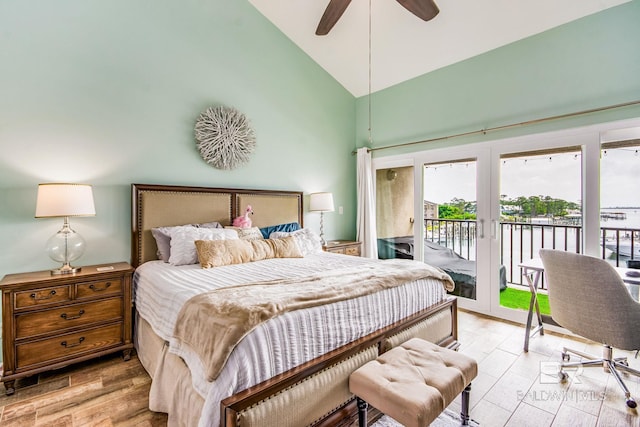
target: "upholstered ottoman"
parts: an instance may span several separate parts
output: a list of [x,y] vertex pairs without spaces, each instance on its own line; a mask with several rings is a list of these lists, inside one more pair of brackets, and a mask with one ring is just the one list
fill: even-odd
[[358,398],[359,418],[360,427],[366,426],[366,408],[368,403],[407,427],[422,427],[427,426],[440,415],[445,408],[453,401],[458,394],[462,393],[462,425],[469,425],[469,398],[470,384],[477,374],[477,363],[469,357],[418,338],[413,338],[379,356],[376,360],[370,361],[352,373],[349,380],[350,391]]

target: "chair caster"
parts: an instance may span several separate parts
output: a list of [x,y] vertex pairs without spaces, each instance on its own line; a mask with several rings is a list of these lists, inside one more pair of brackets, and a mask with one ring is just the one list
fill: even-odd
[[632,398],[627,398],[626,400],[626,404],[629,408],[634,409],[638,406],[637,405],[636,401]]
[[562,360],[566,362],[570,361],[570,354],[566,352],[563,352],[562,355]]
[[558,377],[560,381],[561,382],[565,382],[569,377],[569,375],[565,372],[561,371],[559,372],[558,373]]

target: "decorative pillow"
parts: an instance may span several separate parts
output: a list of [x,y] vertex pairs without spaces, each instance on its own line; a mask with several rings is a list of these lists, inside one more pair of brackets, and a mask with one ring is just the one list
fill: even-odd
[[298,258],[302,257],[294,238],[292,237],[279,239],[245,240],[240,239],[232,240],[196,240],[195,245],[200,263],[203,268],[209,268],[256,261],[273,258]]
[[198,228],[189,226],[184,227],[176,227],[170,230],[170,254],[168,262],[173,265],[181,265],[194,264],[198,262],[196,248],[194,242],[197,240],[215,240],[238,239],[237,234],[235,230],[225,229]]
[[314,253],[322,251],[322,242],[319,236],[310,229],[304,228],[299,230],[291,232],[275,232],[270,234],[270,239],[276,239],[291,236],[295,238],[301,253],[305,256]]
[[298,230],[301,228],[298,222],[293,222],[291,223],[281,224],[260,228],[262,234],[265,239],[268,239],[273,232],[290,232]]
[[189,224],[177,226],[173,226],[152,228],[151,232],[157,244],[157,257],[165,262],[169,262],[170,252],[170,242],[171,238],[170,234],[170,230],[177,227],[185,227],[187,226],[199,228],[224,228],[219,222],[208,222],[210,223],[194,224]]
[[250,241],[253,247],[254,255],[253,260],[255,261],[263,259],[276,258],[301,258],[303,256],[294,238],[290,237],[289,238],[279,239],[262,239]]
[[260,240],[264,239],[264,238],[258,227],[240,228],[241,227],[226,226],[225,229],[231,229],[236,230],[239,238],[245,240],[255,240],[259,239]]
[[191,224],[195,227],[200,228],[224,228],[222,224],[216,221],[211,222],[196,224]]

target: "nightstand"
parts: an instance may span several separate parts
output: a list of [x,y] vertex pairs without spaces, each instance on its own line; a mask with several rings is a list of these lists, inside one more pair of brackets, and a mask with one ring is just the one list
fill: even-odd
[[327,252],[336,253],[355,256],[361,256],[361,242],[355,241],[339,240],[334,241],[329,241],[323,246],[323,250]]
[[132,307],[131,280],[134,269],[126,262],[83,267],[79,273],[64,275],[51,275],[50,270],[37,272],[6,275],[0,283],[2,299],[3,363],[4,370],[1,379],[9,396],[15,392],[14,384],[17,379],[118,351],[123,351],[124,359],[129,360],[133,346],[132,339]]

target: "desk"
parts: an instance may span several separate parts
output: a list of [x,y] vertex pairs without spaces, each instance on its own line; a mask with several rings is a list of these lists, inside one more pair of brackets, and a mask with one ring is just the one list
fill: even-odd
[[[544,268],[541,258],[535,258],[520,263],[518,266],[523,269],[522,273],[525,277],[529,286],[531,297],[526,326],[524,346],[524,351],[528,353],[529,339],[539,332],[540,335],[544,335],[543,320],[541,315],[537,298],[537,291]],[[640,277],[632,277],[625,274],[632,269],[616,267],[615,269],[627,287],[632,297],[637,301],[639,300],[640,286]],[[533,318],[534,310],[539,324],[531,331]]]

